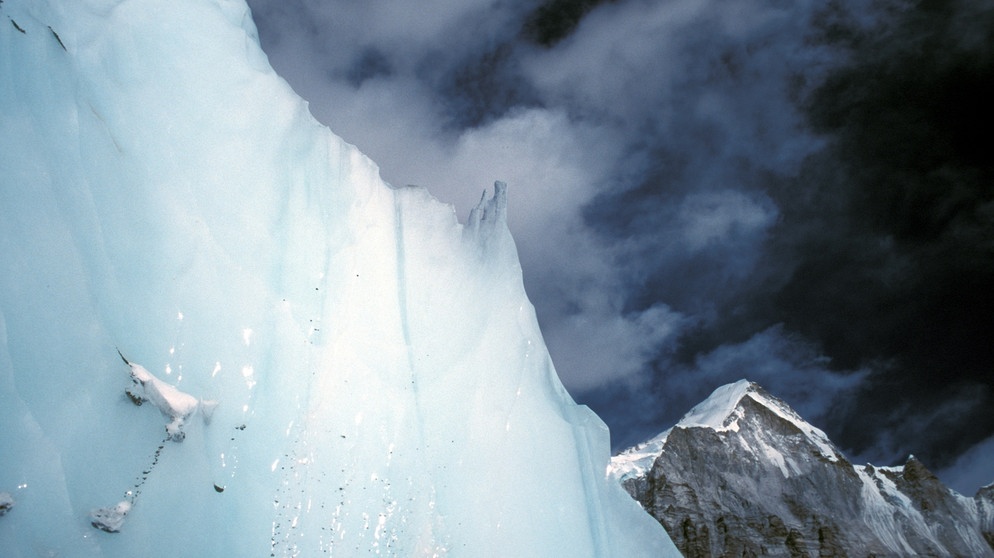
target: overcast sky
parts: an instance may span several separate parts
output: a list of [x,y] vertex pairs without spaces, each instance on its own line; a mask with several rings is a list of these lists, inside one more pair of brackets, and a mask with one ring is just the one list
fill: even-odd
[[989,1],[807,0],[443,0],[248,0],[273,67],[309,102],[313,115],[376,161],[389,184],[420,184],[456,208],[461,220],[496,179],[509,183],[509,221],[521,257],[526,283],[559,375],[576,400],[589,405],[610,425],[616,451],[664,430],[718,386],[744,377],[758,382],[827,432],[855,463],[900,464],[912,452],[954,488],[968,495],[994,480],[994,157],[990,136],[994,90],[994,10]]

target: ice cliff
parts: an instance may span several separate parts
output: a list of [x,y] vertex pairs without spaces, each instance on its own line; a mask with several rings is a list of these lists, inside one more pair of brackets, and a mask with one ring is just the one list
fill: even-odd
[[[661,527],[603,475],[609,456],[608,430],[590,410],[574,404],[555,374],[522,282],[516,250],[505,224],[504,188],[485,198],[466,226],[422,188],[392,188],[382,182],[374,163],[311,119],[306,106],[270,68],[243,0],[5,0],[0,5],[0,492],[5,492],[0,541],[4,557],[47,556],[644,556],[677,553]],[[211,416],[210,422],[189,418],[196,410]]]
[[853,466],[821,430],[804,421],[790,406],[753,383],[744,380],[718,388],[707,400],[694,407],[677,425],[649,441],[613,457],[610,472],[666,528],[681,551],[688,557],[724,556],[994,556],[990,523],[992,501],[990,489],[982,489],[975,498],[967,498],[947,488],[913,456],[899,467]]

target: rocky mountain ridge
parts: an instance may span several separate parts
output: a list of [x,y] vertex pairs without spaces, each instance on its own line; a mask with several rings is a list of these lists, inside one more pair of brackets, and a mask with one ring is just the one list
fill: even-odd
[[685,556],[904,556],[909,555],[994,557],[994,485],[986,486],[971,499],[949,489],[913,455],[899,467],[854,466],[821,431],[803,420],[793,409],[752,382],[743,380],[722,387],[684,416],[677,425],[650,440],[614,457],[608,470],[648,512],[661,522]]

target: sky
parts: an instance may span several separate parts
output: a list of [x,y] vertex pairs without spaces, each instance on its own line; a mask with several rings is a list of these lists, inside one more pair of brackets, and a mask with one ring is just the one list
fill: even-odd
[[994,157],[990,135],[994,94],[994,6],[983,0],[424,0],[419,2],[331,0],[248,0],[271,64],[306,101],[315,117],[376,161],[387,183],[421,185],[454,207],[461,221],[496,179],[509,183],[509,223],[520,255],[526,287],[560,378],[575,399],[596,411],[611,429],[614,451],[638,443],[667,428],[718,386],[744,378],[758,382],[820,428],[856,463],[901,464],[912,453],[961,494],[994,481]]

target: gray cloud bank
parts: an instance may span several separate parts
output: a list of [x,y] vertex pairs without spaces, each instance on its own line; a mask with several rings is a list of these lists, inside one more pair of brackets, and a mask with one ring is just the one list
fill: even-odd
[[578,400],[591,406],[610,424],[615,447],[634,443],[666,427],[720,384],[749,376],[788,401],[856,458],[890,465],[913,452],[963,493],[994,480],[994,413],[994,185],[990,135],[994,94],[994,9],[978,1],[617,0],[350,2],[341,0],[250,0],[263,45],[275,67],[311,105],[313,114],[377,161],[387,182],[423,184],[465,217],[485,186],[500,178],[510,184],[510,224],[518,244],[527,287],[562,380]]

